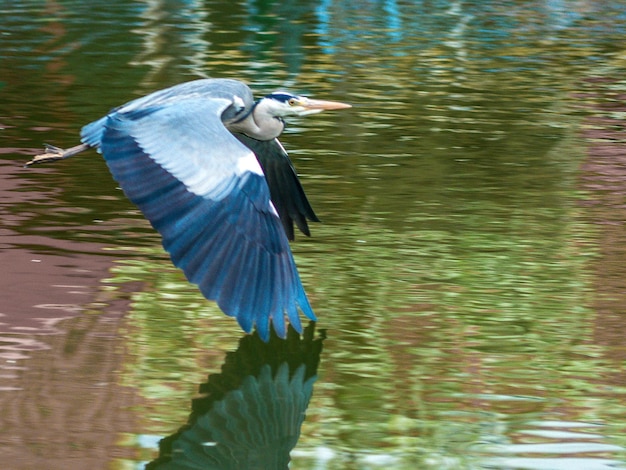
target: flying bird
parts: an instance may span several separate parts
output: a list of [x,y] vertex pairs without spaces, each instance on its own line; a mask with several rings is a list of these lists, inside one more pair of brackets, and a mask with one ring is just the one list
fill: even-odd
[[344,103],[311,99],[285,92],[275,92],[255,101],[250,87],[239,81],[228,79],[202,79],[184,83],[158,91],[113,109],[105,116],[83,127],[81,131],[81,144],[66,150],[51,146],[46,146],[46,152],[33,158],[27,165],[64,159],[93,147],[103,155],[112,175],[127,196],[140,210],[162,237],[162,243],[175,265],[183,271],[189,281],[196,284],[207,299],[215,300],[224,313],[236,319],[243,330],[248,333],[255,327],[264,340],[269,339],[270,323],[280,337],[286,337],[286,318],[298,332],[302,331],[298,308],[310,319],[316,320],[298,274],[288,240],[294,240],[294,223],[306,236],[310,235],[307,221],[319,221],[306,197],[290,159],[278,139],[285,127],[284,117],[305,115],[351,107]]

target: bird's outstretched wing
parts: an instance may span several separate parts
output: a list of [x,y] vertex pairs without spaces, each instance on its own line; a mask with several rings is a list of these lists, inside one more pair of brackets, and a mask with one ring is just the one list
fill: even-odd
[[279,336],[285,337],[285,314],[296,330],[301,331],[298,307],[311,319],[315,319],[303,288],[279,217],[270,199],[270,193],[261,168],[253,153],[238,141],[223,125],[220,116],[234,102],[225,98],[208,98],[192,96],[179,100],[149,102],[144,105],[121,107],[102,119],[84,127],[81,134],[82,142],[99,148],[115,178],[129,199],[137,205],[154,227],[162,235],[164,248],[169,252],[175,265],[181,268],[191,282],[198,284],[205,297],[215,300],[225,313],[236,318],[244,331],[250,332],[255,324],[261,337],[268,338],[270,320]]
[[320,221],[314,212],[307,198],[293,166],[286,151],[277,139],[266,141],[260,141],[241,134],[236,134],[237,138],[254,152],[262,167],[270,190],[271,198],[279,214],[289,241],[294,239],[294,222],[300,231],[309,237],[310,235],[307,219],[316,222]]

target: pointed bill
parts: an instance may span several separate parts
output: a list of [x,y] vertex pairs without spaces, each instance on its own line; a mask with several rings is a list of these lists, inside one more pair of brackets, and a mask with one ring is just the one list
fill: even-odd
[[297,104],[309,110],[317,110],[321,111],[326,110],[334,110],[350,108],[353,107],[349,104],[335,101],[320,100],[304,98],[300,98]]

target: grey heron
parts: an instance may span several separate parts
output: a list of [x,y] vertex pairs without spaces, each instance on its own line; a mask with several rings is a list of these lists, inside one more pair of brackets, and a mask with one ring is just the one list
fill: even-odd
[[306,235],[310,235],[307,221],[319,221],[308,201],[289,157],[277,138],[284,130],[286,116],[302,116],[351,107],[344,103],[311,99],[284,92],[275,92],[255,101],[250,87],[239,81],[228,79],[199,79],[158,91],[115,108],[102,118],[84,126],[81,131],[81,144],[66,150],[48,145],[45,153],[34,157],[27,165],[64,159],[93,147],[103,155],[112,175],[127,196],[139,209],[161,235],[163,245],[175,265],[182,270],[190,282],[197,284],[205,298],[215,300],[224,313],[236,319],[243,330],[248,333],[255,327],[263,339],[268,340],[270,323],[280,337],[286,337],[286,318],[300,333],[302,329],[298,309],[311,319],[316,319],[301,282],[288,241],[294,238],[294,224]]

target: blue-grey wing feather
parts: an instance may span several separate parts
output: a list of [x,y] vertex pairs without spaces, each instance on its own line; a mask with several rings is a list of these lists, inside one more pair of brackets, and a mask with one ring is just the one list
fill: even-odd
[[270,200],[269,189],[254,154],[232,136],[222,124],[221,117],[233,102],[224,96],[206,98],[193,93],[183,99],[170,99],[171,91],[158,98],[146,97],[119,108],[106,117],[84,127],[81,135],[84,142],[98,148],[102,152],[113,175],[131,201],[135,203],[163,237],[163,244],[176,266],[180,267],[190,281],[196,283],[207,298],[215,300],[226,314],[237,318],[244,331],[249,332],[255,325],[261,336],[268,339],[270,320],[279,335],[285,335],[284,315],[300,331],[298,307],[311,319],[315,318],[303,288],[279,218]]

